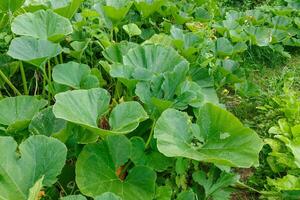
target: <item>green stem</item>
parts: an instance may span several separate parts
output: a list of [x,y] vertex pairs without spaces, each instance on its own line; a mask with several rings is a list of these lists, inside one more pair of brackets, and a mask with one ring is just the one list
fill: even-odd
[[257,193],[262,194],[262,192],[257,190],[256,189],[249,186],[239,181],[237,181],[237,186],[243,187],[248,189]]
[[44,74],[43,77],[44,75],[43,82],[43,88],[42,93],[44,97],[45,95],[46,91],[45,93],[46,83],[46,79]]
[[59,54],[60,62],[62,65],[63,63],[63,58],[62,53]]
[[15,93],[16,94],[20,96],[21,95],[22,95],[19,91],[11,82],[2,71],[0,68],[0,77],[2,77],[2,78],[10,87]]
[[29,93],[27,85],[27,82],[25,73],[22,61],[20,61],[20,69],[23,85],[25,95],[28,95]]
[[145,149],[147,149],[150,143],[153,136],[155,124],[156,124],[156,121],[154,121],[152,125],[151,130],[149,136],[145,145]]
[[50,102],[52,97],[51,96],[51,95],[53,91],[52,80],[51,76],[52,78],[52,69],[50,60],[48,60],[48,69],[47,67],[48,71],[48,76],[45,71],[45,76],[47,77],[48,87],[49,85],[48,90],[48,100],[50,104]]
[[56,65],[58,65],[59,64],[58,57],[55,57],[54,60]]

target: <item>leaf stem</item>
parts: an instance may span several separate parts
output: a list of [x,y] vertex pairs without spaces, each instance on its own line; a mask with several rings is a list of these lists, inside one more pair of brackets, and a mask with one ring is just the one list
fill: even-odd
[[2,71],[0,68],[0,77],[2,77],[2,78],[10,87],[15,93],[16,94],[20,96],[21,95],[22,95],[19,91],[11,82]]
[[55,64],[58,65],[59,63],[57,55],[56,57],[54,57]]
[[262,194],[262,192],[257,190],[256,189],[249,186],[239,181],[237,181],[237,186],[243,187],[248,189],[257,193]]
[[60,63],[63,64],[63,57],[61,52],[59,55]]
[[52,69],[50,60],[48,60],[48,69],[47,67],[48,71],[48,76],[46,72],[45,73],[46,78],[47,76],[47,81],[49,86],[48,89],[48,100],[50,103],[51,99],[51,95],[53,91],[51,76],[52,78]]
[[152,125],[151,130],[149,136],[145,145],[145,149],[147,149],[150,143],[153,136],[155,124],[156,124],[156,121],[154,121]]
[[24,62],[20,61],[20,65],[18,66],[20,66],[20,70],[23,84],[24,91],[25,95],[28,95],[29,93],[27,85],[27,82],[25,73],[23,65],[23,63]]

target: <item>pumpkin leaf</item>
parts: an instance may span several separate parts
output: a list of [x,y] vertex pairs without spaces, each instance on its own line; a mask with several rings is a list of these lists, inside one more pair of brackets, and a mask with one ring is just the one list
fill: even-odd
[[42,69],[44,68],[43,65],[49,59],[58,55],[62,50],[61,46],[59,44],[55,44],[47,40],[40,39],[36,39],[28,36],[24,36],[13,39],[9,47],[7,54],[13,58],[18,60],[25,61],[33,65]]
[[32,187],[41,187],[41,181],[43,186],[50,186],[56,181],[56,177],[59,175],[65,163],[67,150],[64,144],[53,138],[49,138],[45,136],[31,136],[19,145],[19,147],[12,137],[0,137],[0,150],[6,154],[0,154],[0,189],[1,199],[10,199],[27,200],[28,197],[34,193]]
[[127,176],[123,181],[118,177],[116,173],[117,170],[128,161],[131,151],[131,143],[125,136],[121,135],[117,136],[109,136],[103,141],[97,144],[90,144],[85,146],[78,158],[76,165],[76,182],[81,192],[86,195],[91,197],[95,197],[106,192],[112,192],[119,196],[124,200],[152,200],[154,196],[156,174],[149,167],[138,166],[130,169]]
[[12,132],[16,131],[21,130],[27,127],[34,116],[41,109],[47,105],[47,101],[43,100],[40,100],[35,97],[31,96],[20,96],[16,97],[11,97],[0,100],[0,124],[7,126],[7,132]]
[[73,32],[72,26],[69,20],[55,13],[51,10],[40,10],[33,13],[26,13],[18,16],[13,20],[12,25],[12,30],[16,35],[30,36],[39,39],[49,40],[54,42],[59,41],[67,35]]
[[262,148],[263,144],[261,140],[253,130],[243,126],[241,122],[230,113],[212,104],[208,103],[200,108],[196,124],[192,123],[191,120],[187,114],[173,109],[169,109],[162,113],[156,124],[154,131],[154,136],[157,140],[157,146],[160,152],[169,157],[173,157],[177,156],[184,157],[200,161],[209,162],[220,165],[235,167],[249,167],[253,165],[258,165],[258,153]]

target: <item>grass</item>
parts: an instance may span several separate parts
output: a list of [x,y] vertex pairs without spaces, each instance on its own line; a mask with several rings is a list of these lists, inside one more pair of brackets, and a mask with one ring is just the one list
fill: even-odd
[[[248,96],[241,96],[239,93],[232,90],[228,94],[220,92],[221,96],[221,102],[225,104],[227,108],[243,122],[257,132],[262,138],[267,138],[271,136],[268,133],[269,128],[277,124],[278,119],[284,117],[284,113],[278,108],[278,106],[274,100],[274,98],[284,95],[283,89],[285,82],[292,80],[293,84],[291,86],[293,90],[300,93],[300,51],[293,51],[291,59],[286,59],[277,54],[273,54],[264,50],[257,55],[258,52],[250,52],[253,53],[246,56],[242,66],[246,71],[247,80],[254,83],[258,87],[260,91],[258,95]],[[267,187],[266,178],[274,176],[274,172],[272,172],[266,160],[267,155],[271,150],[269,146],[264,146],[264,147],[260,154],[260,166],[254,171],[253,169],[253,174],[243,181],[258,190],[263,190]],[[236,199],[250,199],[254,197],[250,193],[247,198],[242,194],[236,195],[241,197]],[[263,59],[268,56],[268,62],[262,61],[259,59]],[[250,59],[253,57],[257,58],[254,60]]]

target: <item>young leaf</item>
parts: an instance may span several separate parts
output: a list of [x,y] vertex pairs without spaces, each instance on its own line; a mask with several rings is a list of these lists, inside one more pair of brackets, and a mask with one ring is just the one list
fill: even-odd
[[[221,196],[223,195],[223,199],[230,199],[225,197],[225,195],[230,198],[230,192],[225,190],[228,186],[237,182],[238,178],[239,177],[234,174],[226,173],[227,172],[222,172],[219,174],[215,174],[215,172],[216,168],[211,168],[209,172],[207,177],[205,172],[201,171],[194,172],[193,175],[193,179],[204,188],[205,192],[205,196],[207,199],[212,198],[218,200],[216,199],[221,199],[216,197]],[[217,178],[217,180],[215,176],[219,177]]]
[[100,143],[86,145],[78,158],[76,165],[76,182],[81,192],[88,196],[95,197],[106,192],[112,192],[120,196],[124,200],[152,200],[154,195],[156,174],[149,168],[141,166],[132,168],[129,172],[125,180],[121,180],[115,172],[128,161],[131,151],[131,142],[124,136],[120,135],[118,136],[108,136],[105,141],[101,141]]
[[125,31],[129,36],[130,37],[141,35],[142,32],[141,31],[137,25],[133,23],[129,23],[131,24],[123,25],[123,28]]
[[157,138],[157,145],[160,152],[167,156],[172,157],[179,156],[189,158],[200,161],[211,162],[215,164],[236,167],[248,167],[258,164],[258,154],[264,144],[254,131],[248,128],[244,127],[242,123],[230,113],[212,104],[208,103],[201,107],[197,116],[197,124],[192,123],[187,114],[173,109],[169,109],[164,112],[158,120],[154,132],[154,137]]
[[30,193],[30,188],[37,187],[38,182],[43,176],[42,185],[45,186],[51,186],[56,180],[56,178],[60,173],[65,163],[67,150],[64,144],[53,138],[49,138],[45,136],[31,136],[18,146],[16,141],[11,137],[0,137],[0,151],[6,154],[0,154],[0,193],[2,199],[10,199],[27,200]]
[[148,117],[147,113],[146,113],[141,105],[137,102],[132,101],[130,102],[125,102],[120,104],[115,107],[111,113],[109,120],[109,123],[113,131],[118,132],[131,132],[136,129],[141,121],[145,121]]
[[72,61],[67,63],[56,65],[54,68],[52,74],[53,80],[57,83],[71,87],[76,89],[80,89],[80,86],[85,77],[89,75],[91,72],[90,68],[88,65],[76,63]]

